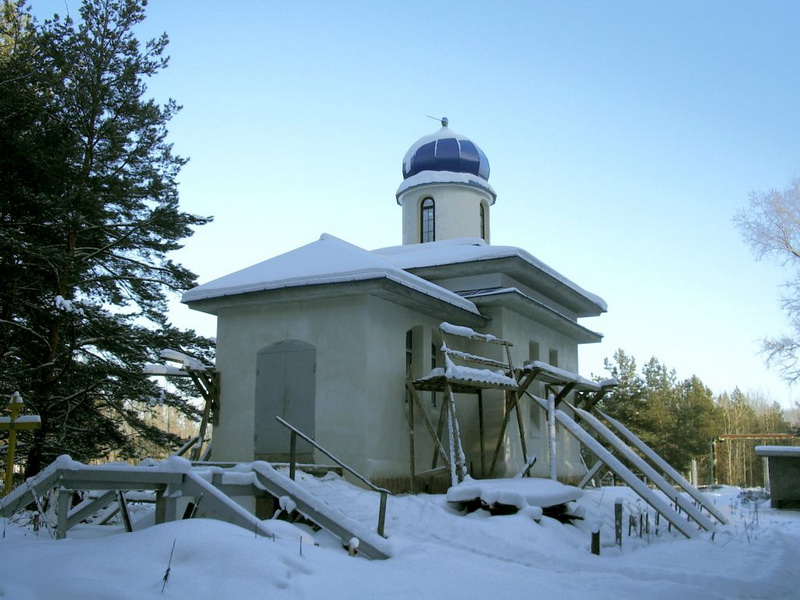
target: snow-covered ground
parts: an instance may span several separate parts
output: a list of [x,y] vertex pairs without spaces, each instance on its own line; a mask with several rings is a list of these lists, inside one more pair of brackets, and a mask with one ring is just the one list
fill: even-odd
[[[371,561],[357,555],[352,558],[330,534],[287,523],[275,524],[276,538],[256,537],[253,532],[225,523],[202,519],[185,520],[125,533],[117,526],[79,526],[70,530],[66,540],[54,540],[45,527],[34,533],[20,517],[0,521],[0,598],[14,600],[95,600],[308,598],[332,599],[371,598],[492,598],[613,599],[628,598],[684,600],[782,598],[800,598],[800,512],[770,510],[768,501],[744,501],[738,488],[722,488],[711,492],[715,502],[731,520],[714,534],[690,540],[650,523],[649,533],[628,535],[627,517],[621,549],[614,545],[614,501],[623,499],[626,514],[644,512],[644,505],[626,488],[589,489],[570,510],[584,518],[569,526],[530,510],[494,517],[485,512],[459,513],[440,495],[395,496],[388,499],[386,532],[393,551],[392,559]],[[304,475],[303,482],[318,495],[334,499],[343,512],[374,527],[377,522],[378,496],[354,487],[334,475],[317,480]],[[601,555],[590,554],[591,530],[599,525],[601,534]]]

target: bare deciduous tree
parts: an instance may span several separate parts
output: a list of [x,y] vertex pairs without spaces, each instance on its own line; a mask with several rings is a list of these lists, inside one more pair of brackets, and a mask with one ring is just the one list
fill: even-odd
[[800,178],[794,178],[788,188],[782,191],[774,190],[767,192],[751,192],[748,207],[735,214],[734,221],[743,238],[751,248],[757,259],[770,258],[794,270],[794,275],[786,284],[780,307],[790,318],[791,331],[775,337],[763,339],[762,347],[768,366],[776,367],[783,378],[790,382],[800,381]]

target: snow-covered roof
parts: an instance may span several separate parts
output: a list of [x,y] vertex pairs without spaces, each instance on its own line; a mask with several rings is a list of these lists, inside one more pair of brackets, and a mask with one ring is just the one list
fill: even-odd
[[403,270],[427,269],[432,267],[504,259],[519,259],[525,263],[531,276],[544,276],[550,283],[569,291],[573,295],[579,297],[584,303],[588,302],[597,313],[607,311],[607,304],[603,299],[585,290],[552,268],[523,249],[509,246],[493,246],[478,238],[461,238],[434,242],[388,247],[373,251]]
[[476,315],[481,314],[473,303],[448,290],[408,272],[382,257],[328,234],[323,234],[317,241],[196,287],[184,293],[182,302],[186,303],[251,293],[296,287],[381,279],[387,279],[410,289],[445,302]]
[[493,187],[484,179],[471,173],[426,170],[413,175],[407,178],[401,183],[396,192],[397,203],[400,204],[400,196],[408,190],[425,185],[446,183],[444,184],[452,183],[465,185],[481,189],[489,193],[491,197],[491,204],[494,204],[496,197],[496,193]]

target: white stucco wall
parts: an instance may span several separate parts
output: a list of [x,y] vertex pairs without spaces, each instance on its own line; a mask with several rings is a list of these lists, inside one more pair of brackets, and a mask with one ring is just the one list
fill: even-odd
[[217,365],[221,375],[220,421],[214,431],[214,455],[216,460],[253,460],[253,419],[255,403],[255,364],[258,351],[271,344],[286,340],[300,340],[317,348],[316,376],[316,438],[323,446],[333,440],[349,454],[364,454],[364,437],[353,431],[353,416],[364,411],[364,394],[366,371],[357,367],[366,363],[365,343],[367,323],[364,297],[341,298],[224,309],[218,316]]
[[[414,329],[413,378],[427,374],[431,366],[431,347],[440,348],[439,320],[371,295],[353,295],[323,299],[259,304],[249,303],[221,310],[218,317],[217,364],[221,376],[220,421],[214,429],[214,459],[222,461],[253,461],[257,352],[266,346],[286,340],[299,340],[316,347],[315,439],[324,447],[368,478],[382,480],[399,479],[409,476],[409,445],[405,383],[406,331]],[[506,308],[490,307],[485,311],[492,319],[485,332],[513,342],[512,362],[518,368],[530,359],[530,341],[538,342],[541,360],[547,362],[550,349],[558,351],[558,366],[577,373],[577,343]],[[525,422],[528,453],[539,458],[533,473],[538,476],[548,476],[548,453],[545,415],[525,397],[519,403]],[[477,397],[473,395],[457,395],[457,412],[469,465],[476,476],[481,476]],[[484,394],[484,461],[488,471],[504,414],[503,392],[488,389]],[[512,476],[523,464],[515,414],[511,416],[495,476]],[[559,434],[559,477],[577,478],[583,473],[578,444],[563,433]],[[430,470],[434,446],[417,410],[415,421],[415,471]],[[444,400],[439,393],[434,406],[432,393],[420,393],[421,400],[435,428]],[[461,349],[503,360],[502,346],[488,346],[470,342]],[[325,456],[317,454],[317,462],[329,462]]]
[[[258,351],[268,345],[285,340],[300,340],[317,348],[316,398],[316,441],[368,478],[394,478],[407,476],[409,472],[409,449],[405,395],[405,333],[412,328],[426,332],[429,348],[433,330],[438,328],[439,320],[372,296],[351,296],[346,298],[294,302],[268,306],[248,306],[220,311],[218,330],[218,368],[221,373],[220,423],[214,430],[214,459],[222,461],[246,461],[254,459],[255,364]],[[433,445],[419,422],[417,445],[420,465],[430,461]],[[429,365],[430,353],[421,339],[417,341],[426,357],[418,359]],[[330,462],[324,455],[317,455],[318,462]]]

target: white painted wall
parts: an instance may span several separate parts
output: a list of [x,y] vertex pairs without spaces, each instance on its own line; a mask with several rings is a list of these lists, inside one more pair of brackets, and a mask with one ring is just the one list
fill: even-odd
[[485,191],[463,184],[445,184],[437,183],[416,187],[402,194],[398,200],[403,210],[403,244],[414,244],[420,242],[420,212],[422,200],[429,197],[433,198],[435,203],[435,237],[436,241],[466,237],[481,238],[480,205],[484,204],[485,218],[485,242],[490,243],[490,210],[491,198]]
[[[214,459],[222,461],[248,461],[254,459],[255,365],[259,349],[283,340],[299,340],[317,347],[316,397],[316,441],[368,478],[387,479],[406,477],[409,473],[409,449],[405,385],[406,331],[415,328],[413,377],[428,374],[431,364],[431,347],[440,348],[439,320],[376,297],[363,295],[257,304],[251,302],[219,311],[217,365],[221,374],[220,423],[214,429]],[[485,332],[513,342],[513,363],[518,367],[529,360],[530,340],[538,341],[541,357],[546,362],[550,348],[558,350],[560,368],[578,372],[577,343],[508,309],[493,307],[486,310],[492,320]],[[545,418],[525,397],[521,403],[529,452],[539,458],[533,474],[547,477],[548,456]],[[457,409],[467,456],[475,474],[480,477],[480,455],[477,398],[472,395],[458,395]],[[503,393],[491,389],[484,394],[485,463],[488,470],[503,417]],[[510,424],[501,451],[501,463],[494,476],[512,476],[523,464],[515,415]],[[559,476],[573,479],[583,474],[577,443],[563,434],[559,441]],[[416,471],[430,469],[434,445],[417,413],[415,445]],[[440,393],[434,408],[431,393],[422,393],[421,399],[435,427],[444,401]],[[484,354],[503,360],[502,347],[471,344],[463,349]],[[317,454],[318,463],[329,459]]]

